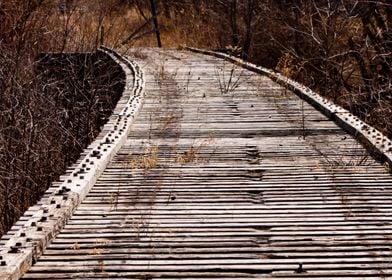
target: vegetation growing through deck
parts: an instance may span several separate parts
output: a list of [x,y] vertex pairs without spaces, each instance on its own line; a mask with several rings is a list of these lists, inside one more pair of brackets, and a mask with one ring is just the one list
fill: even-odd
[[[0,89],[0,214],[0,234],[6,231],[22,212],[39,197],[56,177],[64,171],[65,167],[77,158],[77,154],[88,141],[81,138],[85,134],[91,140],[100,123],[100,109],[102,104],[92,97],[96,95],[97,85],[91,85],[92,73],[88,71],[82,74],[83,79],[70,80],[76,92],[83,93],[87,99],[76,102],[66,94],[64,83],[49,83],[47,77],[37,70],[37,58],[40,52],[77,52],[94,50],[101,42],[125,50],[135,46],[155,46],[155,38],[151,32],[149,0],[107,0],[103,1],[83,0],[5,0],[0,2]],[[301,1],[233,0],[156,0],[163,45],[167,47],[178,47],[184,45],[217,49],[234,54],[261,65],[275,69],[307,85],[348,109],[389,136],[392,137],[392,6],[387,0],[375,1],[360,1],[352,0],[332,1],[310,0]],[[221,75],[221,90],[226,93],[235,87],[236,81]],[[193,158],[193,150],[179,159],[186,162]],[[75,77],[73,70],[69,70],[65,76]],[[89,123],[93,114],[97,122]],[[146,21],[150,23],[139,29]],[[135,56],[143,55],[136,52]]]

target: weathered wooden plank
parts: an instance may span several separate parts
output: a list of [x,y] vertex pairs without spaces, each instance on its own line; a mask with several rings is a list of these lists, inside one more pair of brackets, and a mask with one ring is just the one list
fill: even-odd
[[[380,164],[368,156],[365,150],[356,140],[311,106],[303,102],[290,91],[263,76],[216,58],[180,51],[145,49],[146,59],[135,59],[145,72],[147,94],[142,111],[134,123],[125,143],[110,163],[65,227],[27,274],[25,279],[123,279],[210,279],[327,278],[368,279],[392,276],[390,252],[392,245],[392,178]],[[238,87],[226,93],[219,87],[231,73],[239,77]],[[304,271],[298,270],[301,263]]]

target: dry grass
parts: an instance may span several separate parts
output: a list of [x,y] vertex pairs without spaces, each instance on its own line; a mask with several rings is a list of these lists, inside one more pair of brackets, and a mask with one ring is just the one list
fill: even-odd
[[160,125],[160,129],[159,127],[161,133],[168,129],[172,124],[178,123],[180,117],[174,114],[175,113],[170,113],[169,115],[165,117],[164,122]]
[[[154,33],[147,33],[153,28],[152,24],[148,25],[137,34],[124,45],[122,44],[131,34],[145,23],[145,20],[137,9],[131,6],[128,7],[116,5],[113,0],[91,4],[93,1],[82,1],[65,13],[60,13],[56,6],[51,6],[49,14],[53,15],[49,19],[52,34],[54,38],[58,37],[62,34],[68,34],[65,42],[58,42],[59,48],[69,51],[91,50],[100,45],[103,27],[103,41],[105,45],[118,47],[125,51],[132,47],[156,47],[156,39]],[[176,48],[182,45],[190,45],[204,47],[215,47],[219,45],[217,31],[209,24],[198,17],[184,13],[179,13],[173,18],[168,18],[163,15],[159,16],[159,22],[161,33],[162,45],[167,48]],[[150,10],[143,10],[146,16],[149,16]]]
[[286,52],[280,57],[280,58],[275,68],[276,70],[286,76],[286,77],[293,78],[301,71],[301,63],[293,57],[290,53]]
[[109,199],[109,203],[111,207],[110,209],[116,211],[117,211],[118,207],[118,202],[120,193],[119,189],[115,192],[111,193]]
[[100,259],[99,261],[98,259],[98,263],[100,272],[105,272],[105,265],[104,260]]
[[384,169],[389,172],[392,173],[392,166],[387,162],[386,161],[383,165]]
[[94,248],[93,248],[90,253],[90,255],[95,256],[101,256],[103,252],[103,251],[102,249]]
[[183,152],[177,155],[175,161],[180,164],[183,165],[191,163],[197,161],[200,155],[201,150],[206,147],[212,144],[214,140],[213,141],[213,136],[209,138],[202,141],[198,144],[194,144],[192,145],[187,149]]
[[[75,162],[81,152],[99,132],[100,128],[110,114],[122,91],[121,71],[116,64],[96,53],[88,56],[78,54],[70,55],[62,55],[52,54],[37,62],[40,53],[64,51],[87,51],[96,46],[96,34],[86,27],[89,20],[82,15],[82,11],[76,9],[68,14],[61,14],[57,5],[58,1],[23,1],[9,0],[0,2],[0,85],[0,213],[0,235],[6,232],[28,207],[35,203],[58,176],[64,173],[67,166]],[[114,81],[109,75],[115,74],[120,80]],[[83,30],[83,36],[74,32]]]
[[71,249],[77,251],[75,250],[80,250],[81,247],[77,242],[75,243],[71,246]]
[[158,164],[158,161],[159,149],[157,145],[151,147],[147,147],[144,154],[142,155],[136,156],[136,158],[132,159],[131,160],[128,164],[132,169],[150,169],[157,168]]
[[132,51],[131,55],[136,58],[144,60],[148,58],[148,57],[141,49],[137,49],[134,51]]
[[176,162],[182,164],[180,165],[184,165],[193,162],[197,159],[197,155],[200,150],[200,146],[199,148],[194,148],[193,146],[176,157]]
[[[243,76],[244,72],[244,68],[243,67],[239,67],[235,64],[229,63],[231,64],[224,63],[223,66],[215,68],[215,74],[218,80],[219,84],[220,91],[223,95],[224,94],[234,93],[236,89],[240,86],[241,80]],[[229,65],[229,69],[226,68],[227,65]]]

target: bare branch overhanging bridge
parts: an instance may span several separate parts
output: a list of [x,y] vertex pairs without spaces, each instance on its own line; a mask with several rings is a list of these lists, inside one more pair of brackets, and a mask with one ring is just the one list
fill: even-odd
[[266,69],[260,68],[223,55],[210,56],[206,51],[139,49],[128,59],[109,50],[103,49],[121,65],[127,76],[125,91],[107,125],[74,166],[49,190],[38,204],[30,208],[0,243],[0,279],[177,279],[318,278],[382,278],[392,276],[392,177],[381,163],[374,160],[356,139],[358,137],[382,157],[388,166],[391,162],[391,142],[380,133],[306,88]]

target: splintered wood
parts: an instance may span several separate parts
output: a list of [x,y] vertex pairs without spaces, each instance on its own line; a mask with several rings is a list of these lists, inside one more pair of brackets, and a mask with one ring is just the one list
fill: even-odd
[[115,156],[65,227],[26,274],[24,279],[63,279],[130,278],[137,279],[174,278],[179,279],[300,278],[385,277],[392,276],[392,178],[380,163],[375,162],[355,139],[291,92],[267,78],[220,59],[184,51],[144,49],[137,51],[136,62],[145,70],[146,94],[143,108],[132,126],[126,142]]

